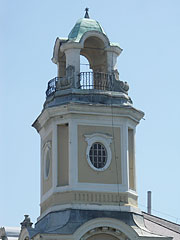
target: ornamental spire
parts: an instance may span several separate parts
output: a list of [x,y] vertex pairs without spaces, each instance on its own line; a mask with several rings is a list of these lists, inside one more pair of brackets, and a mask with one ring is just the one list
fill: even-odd
[[89,12],[89,8],[85,8],[86,13],[85,14],[84,18],[90,18],[89,15],[88,10]]

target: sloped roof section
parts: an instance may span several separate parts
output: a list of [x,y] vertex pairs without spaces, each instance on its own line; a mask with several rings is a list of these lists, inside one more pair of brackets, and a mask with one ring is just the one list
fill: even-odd
[[97,31],[101,33],[106,35],[106,34],[104,30],[101,25],[100,25],[98,21],[92,19],[86,18],[82,18],[78,20],[75,25],[71,31],[68,36],[68,39],[72,41],[79,42],[84,33],[85,33],[89,31]]
[[180,240],[180,225],[169,221],[165,219],[160,218],[156,216],[151,215],[144,212],[143,211],[144,220],[145,224],[147,228],[147,229],[156,234],[164,235],[168,237],[173,237],[173,240]]

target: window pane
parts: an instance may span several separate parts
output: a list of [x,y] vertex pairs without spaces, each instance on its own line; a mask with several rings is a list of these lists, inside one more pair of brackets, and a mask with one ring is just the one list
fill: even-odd
[[[90,149],[89,154],[90,160],[91,162],[95,168],[102,168],[106,165],[107,159],[107,151],[105,147],[102,143],[96,142],[97,143],[93,143]],[[98,148],[98,152],[97,150]]]

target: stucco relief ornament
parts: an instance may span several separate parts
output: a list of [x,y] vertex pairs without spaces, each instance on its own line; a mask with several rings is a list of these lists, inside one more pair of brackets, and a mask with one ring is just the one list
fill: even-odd
[[111,162],[112,156],[110,145],[112,141],[112,136],[111,136],[107,134],[97,133],[93,133],[95,134],[88,135],[84,135],[86,141],[88,145],[86,151],[87,160],[89,165],[93,170],[100,171],[105,171],[109,166]]
[[66,76],[58,79],[57,83],[56,84],[57,90],[60,90],[69,88],[73,85],[74,81],[74,79],[75,67],[71,65],[69,65],[66,69]]
[[129,86],[127,82],[120,81],[119,78],[119,73],[117,69],[115,70],[114,70],[113,74],[114,74],[113,89],[115,91],[123,92],[127,94],[128,90],[129,90]]
[[31,228],[33,223],[31,221],[29,215],[24,215],[25,219],[24,218],[23,222],[19,223],[21,224],[21,229],[29,227]]
[[44,169],[44,175],[45,179],[47,179],[49,175],[51,161],[51,157],[52,151],[51,152],[52,146],[52,145],[51,141],[49,141],[45,143],[43,153]]
[[0,239],[5,240],[7,240],[7,237],[6,232],[4,227],[1,227],[0,230]]

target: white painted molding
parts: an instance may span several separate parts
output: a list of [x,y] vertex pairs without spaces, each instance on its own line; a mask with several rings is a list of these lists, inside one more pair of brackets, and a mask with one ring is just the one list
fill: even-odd
[[67,50],[72,49],[72,50],[75,49],[79,49],[79,50],[83,48],[83,47],[82,43],[74,42],[66,42],[68,43],[63,43],[60,48],[60,51],[63,52]]
[[52,139],[53,142],[52,147],[52,181],[53,189],[55,189],[57,185],[57,179],[58,163],[58,153],[57,138],[58,138],[57,134],[57,130],[58,130],[56,122],[55,122],[53,126]]
[[[117,229],[118,231],[123,233],[126,237],[126,239],[129,239],[138,240],[139,238],[137,233],[133,227],[126,224],[120,220],[115,219],[111,218],[95,218],[85,223],[78,228],[74,234],[74,240],[84,239],[83,237],[85,236],[87,232],[94,231],[92,230],[100,227],[104,227],[112,229]],[[118,239],[118,236],[115,237]],[[120,239],[122,239],[121,237]]]
[[95,37],[103,41],[105,48],[109,46],[110,44],[108,37],[104,34],[97,31],[87,31],[89,32],[85,32],[82,37],[81,36],[80,42],[84,48],[84,43],[87,38],[91,37]]
[[53,188],[54,187],[50,188],[44,195],[41,195],[41,204],[49,198],[55,191]]
[[[97,114],[100,116],[102,121],[103,117],[109,118],[107,117],[112,117],[112,114],[110,106],[105,108],[105,107],[100,104],[96,104],[96,108],[92,107],[92,104],[86,105],[87,106],[85,110],[83,111],[81,110],[82,104],[73,104],[72,102],[72,104],[55,107],[46,109],[40,114],[36,120],[37,121],[38,121],[40,125],[39,130],[40,131],[46,122],[51,118],[59,116],[58,117],[58,118],[67,116],[67,118],[69,114],[75,114],[79,116],[83,115],[84,117],[89,115],[93,117],[94,115],[96,118]],[[113,112],[115,121],[118,117],[118,120],[125,118],[126,118],[126,122],[129,118],[129,120],[133,121],[136,126],[145,114],[142,111],[138,110],[133,107],[125,108],[127,107],[121,108],[117,108],[119,107],[113,106]]]
[[[112,156],[110,145],[112,141],[112,136],[110,136],[105,134],[97,133],[93,133],[95,134],[88,135],[84,135],[85,139],[88,144],[86,151],[86,155],[88,163],[91,168],[96,171],[105,171],[109,166],[111,162]],[[91,162],[89,155],[90,150],[91,146],[96,142],[99,142],[103,144],[105,146],[107,153],[107,161],[104,167],[102,168],[98,168],[94,167],[92,163]]]
[[124,124],[121,130],[121,156],[122,172],[122,183],[125,187],[126,185],[126,191],[130,190],[129,189],[129,172],[128,155],[128,128],[126,124]]
[[60,187],[56,187],[56,189],[54,189],[52,188],[41,197],[41,203],[45,202],[53,193],[57,193],[60,192],[60,193],[72,191],[80,191],[89,192],[108,193],[128,193],[136,197],[138,196],[136,192],[132,190],[126,191],[127,187],[122,185],[123,184],[105,184],[87,183],[76,183],[78,184],[65,186]]

